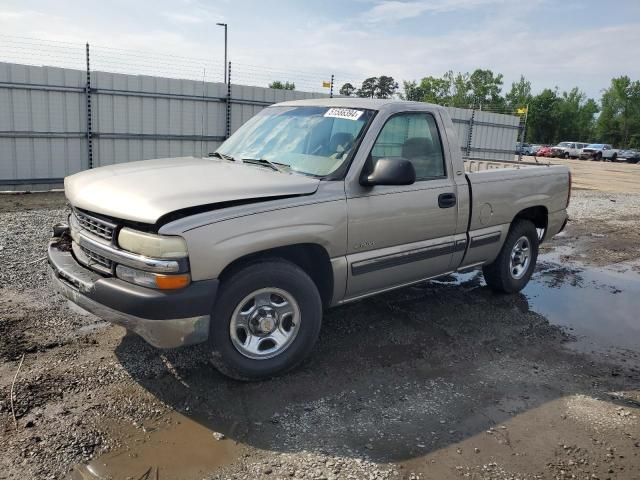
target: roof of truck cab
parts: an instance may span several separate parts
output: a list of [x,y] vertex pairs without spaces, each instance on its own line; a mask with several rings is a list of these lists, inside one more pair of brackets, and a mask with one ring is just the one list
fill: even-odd
[[423,109],[443,108],[436,105],[419,102],[390,99],[377,99],[346,97],[336,97],[332,98],[321,98],[300,100],[281,102],[272,106],[310,106],[337,107],[356,108],[374,110],[399,110],[407,108],[408,106],[419,107]]

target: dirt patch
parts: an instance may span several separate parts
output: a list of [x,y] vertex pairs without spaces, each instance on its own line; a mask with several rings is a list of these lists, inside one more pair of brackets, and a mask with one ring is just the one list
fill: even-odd
[[552,249],[557,252],[561,261],[572,261],[601,266],[633,261],[638,258],[638,246],[640,242],[640,195],[591,192],[581,192],[575,195],[568,210],[569,220],[566,230],[554,238],[553,243],[542,246],[542,252],[548,252]]
[[0,213],[11,212],[18,212],[27,210],[35,210],[60,209],[64,207],[66,203],[66,199],[63,192],[39,192],[35,193],[0,193]]
[[554,164],[563,164],[568,166],[571,170],[573,178],[573,184],[575,188],[604,192],[625,193],[629,193],[640,194],[640,165],[621,162],[599,162],[584,160],[567,160],[555,158],[541,160],[544,162],[548,161]]

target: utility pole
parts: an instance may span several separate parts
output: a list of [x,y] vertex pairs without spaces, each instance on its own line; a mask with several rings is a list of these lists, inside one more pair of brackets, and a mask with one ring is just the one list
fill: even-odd
[[228,27],[227,23],[218,23],[215,25],[224,27],[224,83],[226,84],[228,83],[227,70],[228,48],[228,40],[227,42],[228,36],[227,38]]

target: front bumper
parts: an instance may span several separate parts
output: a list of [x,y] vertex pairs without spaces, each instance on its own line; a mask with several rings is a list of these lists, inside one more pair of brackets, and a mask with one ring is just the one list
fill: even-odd
[[83,309],[113,323],[123,326],[139,335],[152,345],[159,348],[173,348],[203,342],[208,338],[209,332],[210,315],[216,296],[219,280],[207,280],[195,282],[183,289],[169,292],[159,291],[134,285],[113,277],[104,277],[83,266],[77,262],[64,239],[64,237],[51,239],[48,250],[49,273],[55,287],[62,295]]

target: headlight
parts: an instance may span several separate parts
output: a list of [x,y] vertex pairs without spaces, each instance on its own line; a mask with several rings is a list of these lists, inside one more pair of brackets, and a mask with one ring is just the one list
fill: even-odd
[[189,274],[157,274],[136,269],[119,264],[116,268],[116,276],[125,281],[145,287],[164,290],[173,290],[183,288],[189,285],[191,280]]
[[187,256],[187,247],[184,239],[177,236],[166,236],[151,234],[127,228],[122,228],[118,236],[118,244],[122,249],[145,256],[157,258],[181,258]]

